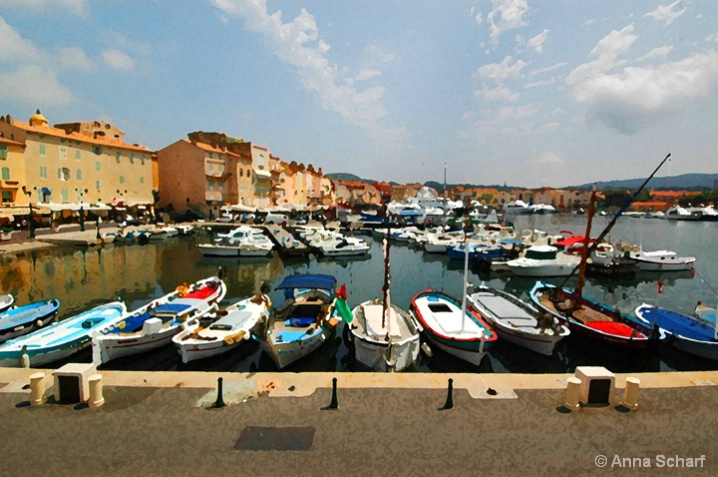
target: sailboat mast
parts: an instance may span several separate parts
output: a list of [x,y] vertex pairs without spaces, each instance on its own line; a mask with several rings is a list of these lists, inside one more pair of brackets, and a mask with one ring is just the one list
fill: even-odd
[[384,267],[385,271],[384,275],[383,296],[382,327],[382,329],[387,329],[389,321],[388,319],[390,304],[390,259],[389,255],[391,231],[391,218],[387,226],[387,235],[384,244]]
[[579,271],[578,284],[576,290],[576,302],[578,306],[581,302],[582,292],[585,282],[586,263],[588,258],[590,241],[590,236],[593,216],[595,212],[595,207],[596,187],[594,183],[589,205],[586,230],[584,238],[584,245],[581,252],[581,259]]
[[468,237],[466,227],[464,229],[464,264],[463,287],[462,305],[461,320],[461,332],[463,333],[465,329],[466,308],[467,294],[467,287],[468,259],[469,255],[468,248]]

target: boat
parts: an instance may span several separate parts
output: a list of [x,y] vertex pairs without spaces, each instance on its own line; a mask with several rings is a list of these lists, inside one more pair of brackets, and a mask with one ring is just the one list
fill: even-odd
[[669,337],[668,341],[675,348],[686,353],[712,360],[718,360],[718,342],[716,328],[693,317],[663,308],[643,303],[635,309],[636,317],[646,323],[647,326],[658,326],[667,333]]
[[162,226],[145,232],[149,234],[149,241],[159,241],[166,240],[173,237],[178,236],[180,233],[178,229],[174,227],[170,226]]
[[548,245],[537,245],[528,248],[523,257],[508,261],[504,264],[514,275],[530,277],[547,277],[568,276],[572,274],[574,269],[578,266],[581,260],[579,256],[571,255],[559,251],[556,247]]
[[282,369],[294,362],[303,358],[320,347],[332,334],[339,320],[332,317],[334,309],[334,289],[337,281],[333,276],[321,274],[295,274],[286,277],[274,290],[284,290],[285,300],[274,309],[256,338],[261,342],[262,349],[269,354],[278,368]]
[[10,294],[6,294],[4,295],[0,295],[0,313],[1,313],[9,309],[13,306],[14,302],[14,296]]
[[508,341],[522,347],[546,356],[551,356],[557,344],[570,334],[568,327],[552,317],[548,320],[543,319],[539,323],[539,312],[534,306],[507,292],[481,285],[467,296],[468,301],[481,315],[497,333],[500,339]]
[[233,244],[212,243],[208,244],[197,244],[198,249],[203,256],[226,257],[265,257],[270,255],[273,248],[273,244],[266,245],[244,244]]
[[366,255],[370,249],[370,245],[360,239],[352,237],[335,237],[333,238],[318,242],[314,245],[320,252],[324,256],[338,257],[341,256],[349,256]]
[[189,285],[180,285],[173,291],[128,314],[112,326],[100,329],[93,337],[93,361],[97,363],[105,363],[113,359],[149,351],[171,343],[172,337],[181,331],[183,326],[196,326],[200,320],[216,310],[216,304],[222,300],[226,293],[226,284],[218,277],[210,277]]
[[638,250],[629,252],[629,258],[637,264],[639,270],[644,271],[658,271],[663,272],[693,270],[695,262],[695,257],[680,257],[675,252],[667,250],[649,251]]
[[[622,276],[635,275],[638,269],[636,262],[624,256],[623,252],[617,252],[615,247],[608,243],[601,243],[592,251],[587,262],[587,274],[606,276]],[[619,251],[621,246],[619,243],[617,247]]]
[[48,325],[54,321],[60,306],[60,302],[56,299],[49,299],[51,300],[40,301],[18,307],[14,307],[7,310],[0,314],[0,343],[38,330]]
[[93,332],[102,327],[111,325],[122,319],[127,310],[123,302],[115,301],[98,306],[29,334],[6,342],[0,346],[0,366],[11,367],[20,367],[23,354],[27,354],[31,367],[38,367],[70,356],[90,346]]
[[172,342],[180,355],[183,363],[207,358],[228,352],[236,348],[246,340],[251,340],[251,331],[264,316],[268,315],[271,302],[267,296],[263,294],[258,295],[240,300],[224,309],[217,312],[219,319],[206,327],[194,329],[190,327],[183,330],[172,338]]
[[447,294],[436,290],[427,289],[417,293],[411,300],[411,311],[419,322],[426,336],[430,342],[444,351],[468,362],[473,365],[478,366],[485,355],[497,339],[497,335],[479,312],[468,307],[459,300]]
[[409,312],[391,303],[390,286],[390,268],[389,255],[390,241],[385,238],[383,242],[384,258],[384,276],[383,299],[377,298],[363,302],[352,310],[353,319],[345,329],[349,331],[345,335],[352,346],[355,360],[359,364],[374,371],[385,372],[402,371],[412,366],[418,357],[420,348],[420,326]]
[[701,301],[699,301],[696,306],[694,310],[694,316],[699,319],[711,325],[715,326],[717,319],[717,309],[713,308],[703,305]]

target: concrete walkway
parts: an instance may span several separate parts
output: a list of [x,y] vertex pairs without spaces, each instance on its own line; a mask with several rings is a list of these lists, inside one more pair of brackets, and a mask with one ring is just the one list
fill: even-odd
[[[612,405],[564,413],[557,411],[563,402],[566,375],[454,375],[453,410],[439,410],[447,401],[447,375],[381,375],[370,373],[338,374],[338,410],[322,410],[330,404],[332,374],[144,373],[103,371],[106,405],[94,410],[85,405],[51,404],[28,407],[29,391],[21,389],[26,376],[38,370],[0,369],[0,415],[0,475],[47,476],[263,475],[280,476],[446,476],[683,475],[718,476],[718,446],[713,438],[718,400],[717,373],[677,373],[638,375],[642,382],[639,411],[624,413]],[[480,381],[500,391],[500,398],[474,398],[469,388]],[[236,402],[218,410],[209,407],[216,399],[216,377],[225,376],[225,401]],[[608,458],[606,468],[595,465],[599,455]],[[696,468],[664,466],[675,463],[701,465]],[[622,387],[626,376],[617,376],[617,387]],[[229,396],[245,396],[232,401]]]

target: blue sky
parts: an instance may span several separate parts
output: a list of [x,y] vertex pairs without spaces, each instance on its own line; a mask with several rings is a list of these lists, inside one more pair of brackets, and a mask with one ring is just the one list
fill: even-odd
[[441,181],[446,164],[448,182],[560,187],[594,181],[646,177],[669,151],[674,159],[658,175],[718,172],[718,3],[712,0],[660,1],[579,0],[386,1],[161,0],[94,2],[87,0],[0,0],[0,112],[26,121],[38,107],[52,123],[102,119],[126,131],[126,141],[160,149],[196,130],[218,131],[268,146],[275,156],[321,167],[324,172],[350,172],[369,179],[412,182]]

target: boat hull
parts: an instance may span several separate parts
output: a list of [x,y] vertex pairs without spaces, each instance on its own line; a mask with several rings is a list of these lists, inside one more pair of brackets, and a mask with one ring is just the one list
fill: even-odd
[[270,343],[267,341],[262,342],[262,347],[273,360],[278,368],[282,369],[314,352],[327,340],[333,332],[326,327],[319,327],[315,332],[309,335],[305,335],[302,339],[295,341],[281,342],[274,342]]

